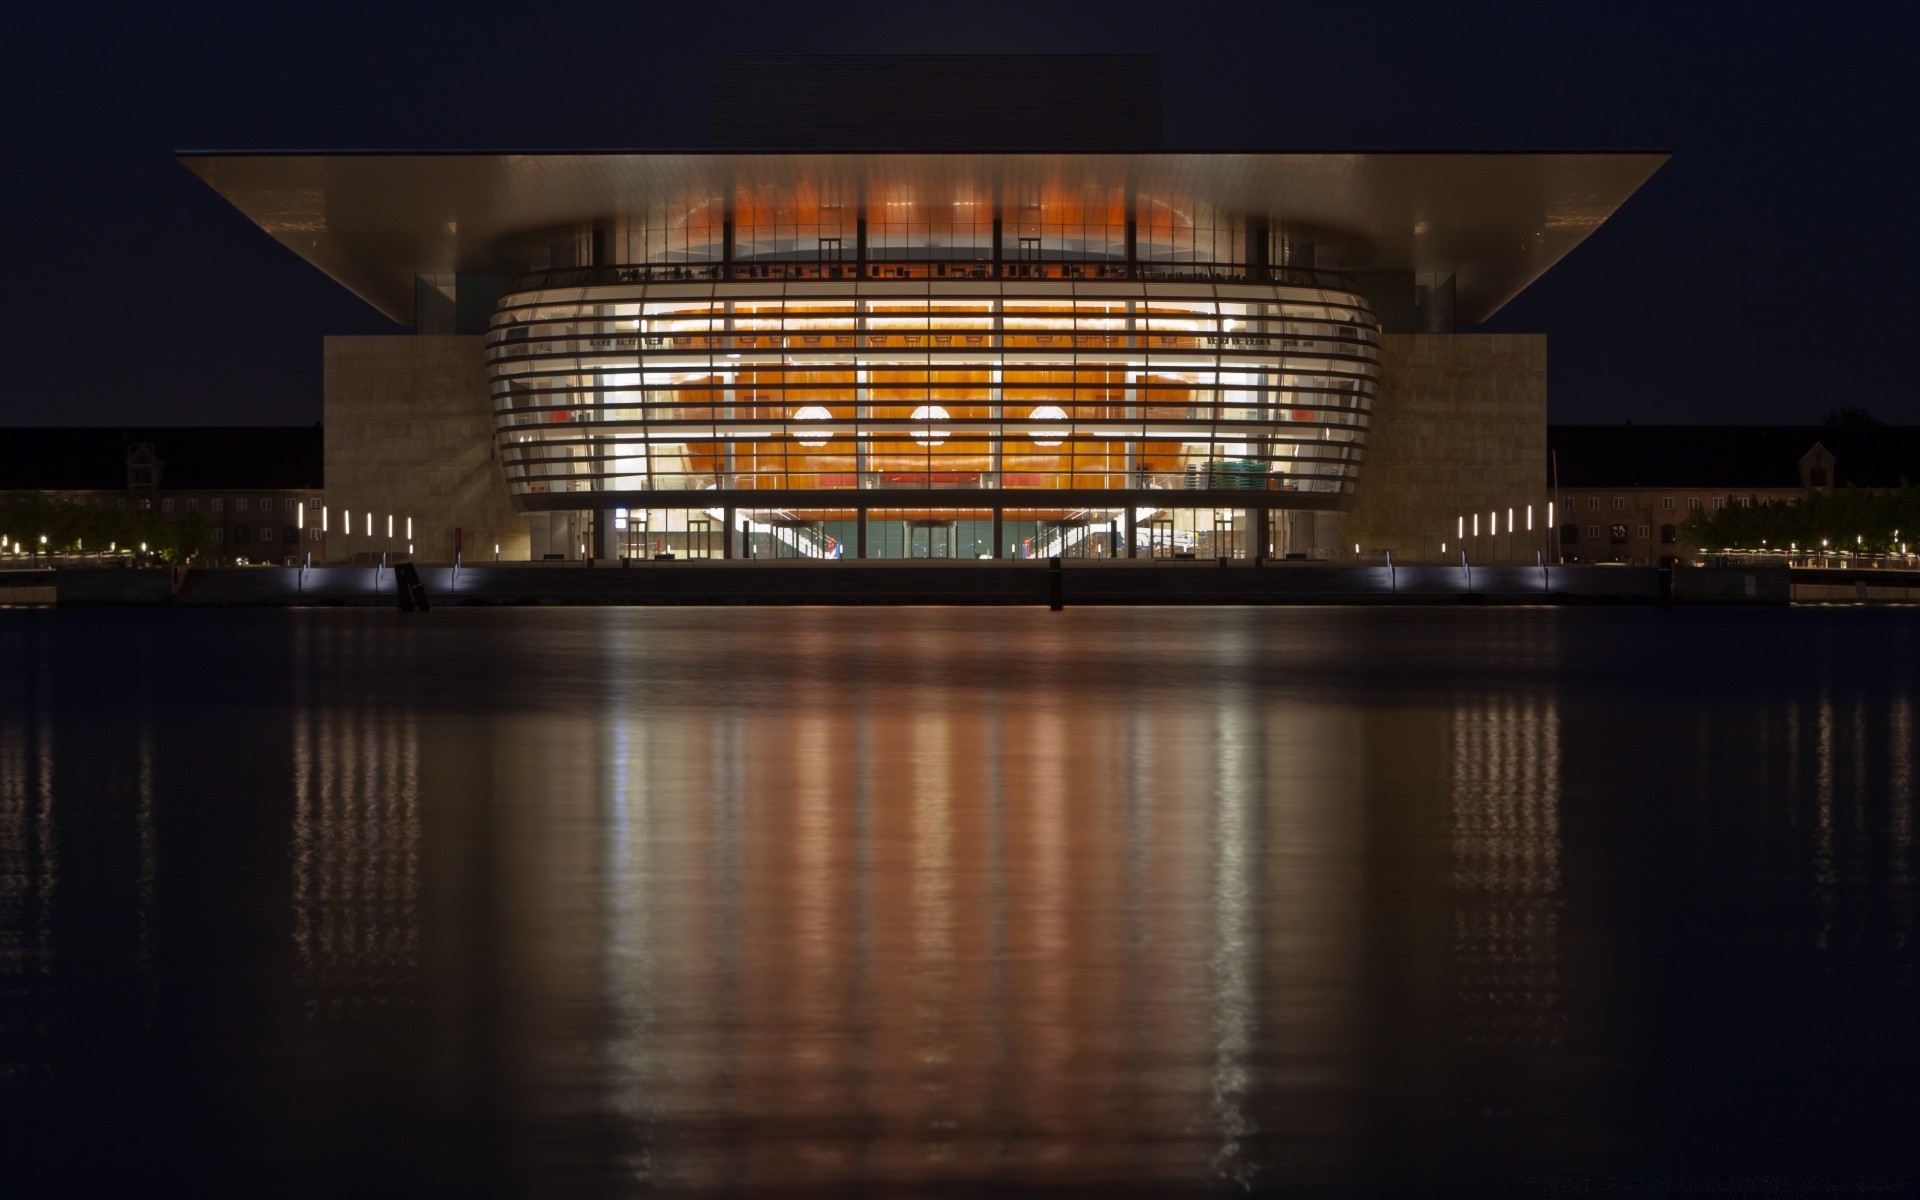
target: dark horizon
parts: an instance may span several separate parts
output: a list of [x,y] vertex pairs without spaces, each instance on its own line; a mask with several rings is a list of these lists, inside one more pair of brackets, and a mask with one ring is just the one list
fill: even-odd
[[[1299,8],[1235,15],[1231,57],[1143,32],[1148,10],[1119,10],[1102,26],[1020,9],[1021,49],[1124,54],[1161,40],[1163,146],[1394,147],[1405,153],[1660,145],[1675,155],[1596,235],[1477,330],[1549,334],[1553,423],[1818,423],[1830,409],[1860,406],[1888,423],[1920,421],[1920,405],[1900,368],[1861,329],[1911,327],[1920,304],[1888,264],[1915,260],[1899,161],[1869,115],[1900,111],[1899,31],[1865,13],[1727,20],[1715,12],[1630,5],[1592,14],[1497,5],[1444,13],[1412,6],[1356,15]],[[403,331],[279,247],[173,161],[176,146],[359,146],[360,153],[514,145],[549,154],[584,145],[707,148],[707,56],[718,49],[699,13],[638,15],[611,7],[568,14],[568,27],[600,31],[557,55],[526,55],[522,39],[498,36],[508,13],[473,11],[456,27],[427,12],[329,10],[325,20],[256,10],[184,18],[131,8],[96,23],[42,9],[24,19],[20,79],[49,116],[12,130],[21,186],[8,197],[17,272],[36,301],[18,310],[15,386],[0,405],[3,424],[305,424],[319,417],[322,336]],[[961,29],[855,10],[836,26],[749,5],[736,20],[785,53],[994,52],[991,13]],[[132,245],[114,235],[128,229],[161,233]],[[635,58],[636,45],[685,49]]]

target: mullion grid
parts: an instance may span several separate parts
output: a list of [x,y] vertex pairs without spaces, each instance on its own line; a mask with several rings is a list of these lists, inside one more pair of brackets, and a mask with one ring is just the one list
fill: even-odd
[[[1203,446],[1216,455],[1220,446],[1266,440],[1274,450],[1289,446],[1295,463],[1316,463],[1301,481],[1316,484],[1324,476],[1337,485],[1340,477],[1350,477],[1356,461],[1354,450],[1373,385],[1364,371],[1355,371],[1345,393],[1329,393],[1287,388],[1278,377],[1302,373],[1279,354],[1269,356],[1255,382],[1238,381],[1255,400],[1255,407],[1278,419],[1280,409],[1306,402],[1311,409],[1338,421],[1315,420],[1313,439],[1300,438],[1281,421],[1236,421],[1224,411],[1229,405],[1224,348],[1218,342],[1199,370],[1163,360],[1201,348],[1197,345],[1165,345],[1168,337],[1196,343],[1207,329],[1222,332],[1227,313],[1218,292],[1205,305],[1164,301],[1156,311],[1154,298],[1146,298],[1146,311],[1139,315],[1138,355],[1100,356],[1098,385],[1090,379],[1089,322],[1096,313],[1112,322],[1121,311],[1114,299],[1081,302],[1064,295],[1045,308],[1016,310],[1046,321],[1029,332],[1064,336],[1071,351],[1063,361],[1035,354],[1021,355],[1023,337],[1012,332],[995,339],[993,317],[1004,312],[1005,291],[995,298],[963,297],[986,311],[971,313],[980,323],[952,330],[950,336],[979,336],[988,354],[978,359],[940,353],[935,343],[937,307],[927,301],[944,298],[924,292],[912,297],[863,296],[839,310],[803,309],[806,318],[850,318],[854,337],[852,362],[830,361],[801,369],[814,376],[837,368],[850,376],[854,446],[875,447],[881,431],[866,425],[860,412],[858,374],[874,347],[871,337],[862,336],[863,315],[876,300],[897,308],[918,302],[919,349],[910,368],[918,371],[921,403],[938,403],[941,390],[976,388],[968,408],[987,406],[985,436],[990,464],[996,445],[1003,460],[1015,445],[1023,444],[1020,435],[1009,432],[1006,399],[1009,373],[1016,373],[1031,381],[1045,377],[1050,364],[1063,379],[1052,380],[1067,416],[1061,435],[1068,485],[1079,486],[1095,461],[1102,485],[1111,475],[1116,439],[1098,437],[1111,424],[1112,414],[1090,411],[1124,402],[1128,374],[1137,370],[1142,378],[1132,386],[1139,393],[1136,416],[1117,418],[1134,426],[1134,441],[1145,444],[1149,422],[1146,412],[1171,380],[1194,377],[1186,391],[1204,393],[1209,410],[1204,437],[1182,439],[1188,446]],[[662,409],[684,410],[695,392],[705,392],[704,429],[716,458],[715,471],[724,472],[727,457],[746,457],[754,463],[753,478],[770,473],[769,464],[791,464],[795,456],[793,427],[795,372],[786,368],[802,366],[793,353],[805,336],[794,322],[800,318],[784,296],[769,296],[752,305],[757,320],[753,343],[763,349],[770,345],[780,352],[770,381],[764,360],[752,366],[723,355],[738,323],[728,321],[724,301],[714,298],[703,308],[696,304],[681,305],[673,316],[683,327],[691,319],[704,346],[704,379],[682,369],[674,382],[662,388],[650,341],[654,334],[643,307],[639,323],[643,351],[624,373],[637,375],[638,405],[624,399],[619,407],[637,409],[643,438],[651,452],[676,431],[656,424],[665,419],[685,419],[684,411],[663,418]],[[510,410],[502,415],[503,429],[529,430],[538,437],[531,443],[515,443],[512,434],[505,435],[510,446],[543,446],[549,452],[537,455],[526,449],[507,455],[519,458],[529,479],[535,476],[537,466],[572,460],[591,471],[596,462],[592,454],[593,432],[580,427],[563,434],[550,424],[521,424]],[[631,422],[624,418],[617,423],[584,397],[604,388],[600,380],[607,368],[583,366],[569,386],[550,388],[531,387],[524,395],[554,395],[564,402],[556,407],[588,416],[585,423],[624,431]],[[945,439],[914,439],[924,470],[956,466],[955,460],[968,445],[949,434]],[[737,425],[750,413],[752,426],[777,425],[777,430],[753,430],[782,438],[780,454],[749,453],[761,439],[724,436],[742,430],[722,428],[731,416]],[[1289,330],[1290,322],[1277,302],[1263,320],[1263,334]],[[546,331],[548,341],[565,341],[565,322],[556,320],[563,314],[548,311],[545,319],[559,326]],[[967,368],[988,376],[979,382],[940,378]],[[664,479],[657,456],[649,455],[648,480]],[[585,336],[625,335],[617,329],[584,330]],[[1028,424],[1027,439],[1038,440],[1029,414],[1014,417]],[[548,470],[538,473],[549,483],[565,474]],[[537,384],[540,376],[522,374],[523,383]],[[1286,333],[1289,337],[1323,332],[1316,329]],[[1340,437],[1326,437],[1328,427],[1338,425]],[[1257,455],[1265,461],[1279,461],[1279,453]],[[847,430],[829,427],[830,441]],[[1370,341],[1363,338],[1352,345],[1371,350]],[[1087,443],[1104,443],[1096,457]],[[591,314],[581,311],[580,318],[602,315],[598,305]],[[1302,456],[1302,449],[1317,446],[1319,453]],[[980,417],[967,417],[968,427],[979,425]],[[1175,320],[1195,328],[1173,329]],[[831,425],[840,426],[844,419],[836,415]],[[890,391],[897,392],[902,383],[896,379]],[[999,382],[992,380],[997,365]]]

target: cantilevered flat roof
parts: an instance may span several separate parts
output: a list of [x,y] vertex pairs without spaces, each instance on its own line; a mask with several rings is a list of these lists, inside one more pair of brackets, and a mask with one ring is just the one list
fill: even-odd
[[557,232],[584,222],[647,210],[695,206],[723,196],[807,190],[857,198],[906,195],[927,204],[964,196],[997,202],[1009,215],[1036,195],[1088,195],[1117,188],[1164,204],[1267,217],[1275,226],[1312,234],[1321,266],[1344,270],[1453,273],[1460,321],[1483,321],[1590,235],[1667,160],[1665,152],[1353,153],[1202,153],[1198,152],[921,154],[694,152],[558,153],[182,153],[182,162],[276,239],[396,321],[412,320],[416,274],[503,274],[526,270]]

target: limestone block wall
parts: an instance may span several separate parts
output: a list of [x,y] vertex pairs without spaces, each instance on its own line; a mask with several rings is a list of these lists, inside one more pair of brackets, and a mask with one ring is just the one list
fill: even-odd
[[[1545,508],[1549,499],[1546,467],[1547,337],[1533,334],[1384,334],[1382,368],[1367,449],[1352,508],[1343,518],[1341,540],[1346,549],[1391,550],[1400,561],[1437,561],[1444,541],[1449,559],[1456,562],[1462,541],[1455,535],[1459,516],[1469,516],[1466,547],[1472,561],[1534,561],[1534,551],[1550,547]],[[1516,509],[1518,533],[1506,533],[1507,509]],[[1531,537],[1525,530],[1525,506],[1535,505]],[[1502,533],[1490,535],[1489,516],[1497,511]],[[1471,536],[1473,514],[1479,517],[1480,537]]]
[[[527,521],[511,507],[503,473],[495,457],[481,335],[328,336],[324,351],[324,445],[329,528],[326,537],[327,561],[344,563],[353,554],[389,548],[384,517],[395,516],[394,551],[405,552],[405,518],[413,517],[415,559],[422,562],[452,562],[455,530],[460,530],[467,561],[489,561],[497,542],[503,559],[526,559],[528,551]],[[366,537],[366,513],[374,513],[374,537]],[[342,511],[352,516],[352,532],[342,530]]]

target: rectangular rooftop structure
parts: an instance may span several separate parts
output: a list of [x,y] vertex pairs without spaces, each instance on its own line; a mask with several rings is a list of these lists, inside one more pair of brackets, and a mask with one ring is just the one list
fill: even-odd
[[181,153],[181,162],[282,244],[399,322],[412,321],[420,275],[508,275],[560,264],[554,245],[570,242],[571,264],[646,258],[664,236],[676,262],[738,265],[761,251],[742,243],[752,231],[777,231],[787,256],[858,258],[862,227],[878,249],[894,229],[919,258],[942,252],[1015,261],[1025,254],[1170,268],[1296,264],[1362,275],[1405,274],[1453,278],[1461,323],[1482,322],[1591,235],[1667,160],[1664,152],[1564,153],[831,152],[659,151],[564,153]]

